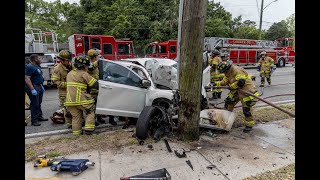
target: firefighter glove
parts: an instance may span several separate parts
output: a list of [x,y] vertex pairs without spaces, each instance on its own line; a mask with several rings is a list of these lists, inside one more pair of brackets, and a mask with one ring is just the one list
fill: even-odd
[[34,89],[32,90],[31,91],[32,95],[36,95],[35,96],[38,94],[36,90]]

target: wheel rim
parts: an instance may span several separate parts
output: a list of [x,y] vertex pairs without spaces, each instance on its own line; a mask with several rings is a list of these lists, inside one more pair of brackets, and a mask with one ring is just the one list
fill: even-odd
[[284,62],[282,58],[280,61],[280,66],[282,67],[284,64]]

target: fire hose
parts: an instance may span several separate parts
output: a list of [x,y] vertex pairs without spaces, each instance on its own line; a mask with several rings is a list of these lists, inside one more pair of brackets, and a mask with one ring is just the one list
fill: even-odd
[[[252,96],[268,104],[281,111],[291,116],[291,117],[295,117],[295,114],[292,113],[272,103],[260,97],[255,95],[250,92],[240,89],[238,89],[239,92],[244,94]],[[205,88],[216,88],[229,89],[229,86],[208,86]]]

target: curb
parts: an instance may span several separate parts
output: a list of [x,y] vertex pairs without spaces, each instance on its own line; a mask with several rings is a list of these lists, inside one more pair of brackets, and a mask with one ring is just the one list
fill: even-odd
[[[25,139],[35,138],[40,137],[56,135],[67,134],[72,133],[72,130],[70,129],[62,129],[64,130],[59,130],[51,131],[36,133],[27,134],[25,135]],[[113,126],[109,124],[103,124],[96,127],[97,130],[102,130],[100,129],[107,130],[114,130],[122,128],[122,126],[126,123],[121,123],[119,121],[117,126]]]

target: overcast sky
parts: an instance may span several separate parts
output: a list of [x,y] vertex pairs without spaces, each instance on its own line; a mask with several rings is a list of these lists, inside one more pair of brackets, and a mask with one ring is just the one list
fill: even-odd
[[[261,5],[261,1],[263,0],[213,0],[216,2],[221,2],[222,6],[235,17],[241,15],[242,15],[244,21],[248,19],[254,21],[256,21],[257,25],[259,25],[260,14],[257,12],[260,11]],[[263,14],[263,20],[262,29],[268,29],[274,22],[278,22],[285,19],[295,12],[295,0],[276,0],[278,1],[274,2],[264,9]],[[67,2],[72,3],[76,2],[77,4],[81,0],[61,0],[62,3]],[[264,0],[264,7],[265,7],[271,2],[275,0]],[[50,2],[54,0],[44,0]]]

